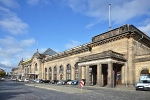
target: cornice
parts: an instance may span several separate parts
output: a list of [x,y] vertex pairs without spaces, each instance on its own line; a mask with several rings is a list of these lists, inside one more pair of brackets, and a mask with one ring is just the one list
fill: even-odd
[[79,63],[82,62],[91,61],[101,59],[109,58],[116,59],[122,61],[126,61],[126,60],[123,54],[118,53],[111,50],[107,51],[105,51],[101,53],[94,54],[86,56],[80,57],[79,58]]
[[138,62],[143,62],[150,61],[150,58],[148,57],[144,57],[146,58],[139,58],[135,60],[136,64]]

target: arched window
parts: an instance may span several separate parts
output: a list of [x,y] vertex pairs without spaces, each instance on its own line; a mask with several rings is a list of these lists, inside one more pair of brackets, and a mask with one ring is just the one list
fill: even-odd
[[31,64],[29,67],[29,73],[31,73]]
[[60,66],[60,71],[58,72],[63,73],[63,66]]
[[47,79],[47,68],[45,68],[45,79]]
[[57,69],[55,65],[54,70],[54,80],[57,80]]
[[35,67],[35,71],[38,71],[37,64],[36,62]]
[[69,63],[67,66],[67,74],[66,72],[67,75],[67,79],[71,79],[71,65]]
[[50,66],[49,71],[49,77],[51,81],[52,79],[52,70]]
[[27,73],[29,73],[29,68],[27,68]]

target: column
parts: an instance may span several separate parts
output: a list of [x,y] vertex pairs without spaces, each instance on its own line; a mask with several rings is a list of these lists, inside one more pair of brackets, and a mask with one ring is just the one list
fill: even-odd
[[85,66],[82,66],[82,79],[83,79],[87,78],[85,76],[86,73],[85,72],[86,69]]
[[74,80],[75,80],[75,66],[71,67],[71,79]]
[[89,85],[89,65],[87,65],[86,68],[86,85]]
[[54,67],[51,67],[52,73],[52,80],[54,80]]
[[45,79],[44,74],[45,73],[44,70],[44,62],[42,62],[42,79]]
[[123,65],[121,69],[121,83],[124,84],[125,84],[125,65]]
[[101,64],[97,64],[97,85],[102,86],[102,65]]
[[57,67],[57,80],[60,80],[60,75],[59,70],[60,72],[60,67]]
[[49,72],[50,74],[49,69],[48,67],[47,70],[47,80],[51,79],[49,77]]
[[64,72],[63,76],[63,80],[66,80],[66,66],[64,66],[63,74]]
[[107,79],[108,83],[108,87],[113,87],[113,78],[112,75],[113,77],[112,71],[113,73],[113,63],[112,62],[108,62],[108,81]]
[[82,78],[82,66],[78,66],[78,81],[80,82]]

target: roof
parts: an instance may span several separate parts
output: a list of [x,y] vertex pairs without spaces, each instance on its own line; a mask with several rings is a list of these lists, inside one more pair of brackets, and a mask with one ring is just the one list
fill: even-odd
[[57,54],[58,53],[53,50],[49,48],[43,52],[43,54],[52,56],[53,55]]
[[21,63],[25,63],[31,61],[31,57],[30,59],[24,61]]

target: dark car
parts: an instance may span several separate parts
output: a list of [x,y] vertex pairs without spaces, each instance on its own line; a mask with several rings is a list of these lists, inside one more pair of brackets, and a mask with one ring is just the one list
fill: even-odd
[[73,82],[72,80],[72,85],[78,85],[78,80],[74,80]]
[[43,84],[44,83],[50,83],[50,80],[41,80]]
[[66,79],[68,80],[64,80],[64,85],[68,83],[66,82],[73,81],[70,79]]
[[50,83],[53,84],[58,84],[56,83],[60,80],[51,80]]

